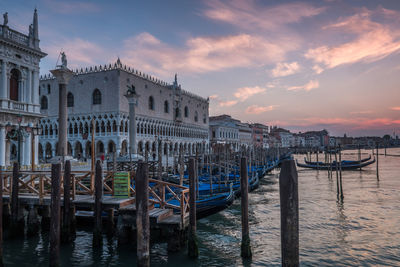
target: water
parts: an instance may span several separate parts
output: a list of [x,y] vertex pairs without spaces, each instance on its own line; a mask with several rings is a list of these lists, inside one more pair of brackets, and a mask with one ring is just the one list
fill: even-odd
[[[337,201],[335,174],[330,181],[326,171],[299,169],[300,245],[300,260],[302,266],[400,266],[400,157],[389,157],[379,156],[380,182],[376,178],[376,164],[370,165],[362,171],[343,171],[343,182],[344,198],[343,202]],[[185,251],[167,254],[167,244],[153,244],[151,251],[151,266],[280,266],[280,219],[278,170],[262,178],[260,187],[249,195],[250,230],[253,253],[253,261],[242,261],[240,254],[241,225],[240,220],[240,200],[236,200],[229,209],[198,221],[198,234],[200,250],[199,260],[189,260]],[[135,266],[136,258],[135,246],[118,247],[116,240],[104,238],[102,249],[94,251],[91,247],[92,234],[89,229],[82,229],[77,232],[75,243],[61,247],[62,266]],[[41,266],[48,265],[48,237],[45,233],[34,239],[6,240],[4,244],[4,260],[7,266]],[[400,155],[400,149],[388,149],[388,153]],[[356,159],[357,155],[344,155],[344,159]],[[347,154],[356,152],[350,150]],[[303,156],[297,158],[302,161]]]

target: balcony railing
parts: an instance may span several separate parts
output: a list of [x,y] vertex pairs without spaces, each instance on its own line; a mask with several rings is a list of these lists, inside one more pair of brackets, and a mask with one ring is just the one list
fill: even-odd
[[9,39],[18,43],[29,46],[29,38],[27,35],[23,34],[4,26],[1,26],[0,29],[0,33],[3,37],[4,38]]

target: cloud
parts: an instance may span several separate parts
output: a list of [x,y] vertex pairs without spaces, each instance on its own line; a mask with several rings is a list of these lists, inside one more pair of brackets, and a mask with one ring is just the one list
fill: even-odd
[[238,0],[228,1],[212,0],[206,2],[209,8],[204,11],[205,16],[213,20],[224,22],[242,28],[249,30],[275,30],[287,24],[298,22],[304,18],[315,16],[319,14],[326,9],[314,7],[310,4],[306,3],[290,3],[273,6],[264,6],[260,5],[255,1],[246,1]]
[[310,118],[301,118],[296,121],[304,121],[298,125],[302,126],[323,125],[338,125],[345,126],[349,129],[379,129],[383,127],[392,126],[400,126],[400,120],[397,120],[389,118],[367,118],[363,117],[345,118],[336,117],[330,118],[308,117]]
[[212,99],[217,99],[219,96],[216,94],[212,94],[214,95],[210,95],[209,98],[209,99],[214,100]]
[[96,44],[89,41],[78,38],[69,39],[65,39],[61,38],[43,47],[43,50],[48,53],[49,57],[53,59],[55,64],[61,49],[66,53],[68,61],[68,67],[76,68],[84,66],[96,64],[99,59],[99,55],[103,55],[107,54],[106,50]]
[[351,41],[335,46],[328,46],[326,45],[311,49],[306,52],[305,57],[312,60],[317,63],[323,64],[327,68],[332,68],[346,64],[351,64],[359,62],[371,62],[379,60],[387,56],[400,50],[400,41],[398,41],[399,33],[396,29],[391,29],[389,25],[373,21],[372,17],[383,10],[370,11],[364,8],[355,15],[342,19],[338,22],[327,26],[322,29],[329,30],[335,33],[335,31],[342,36],[347,33],[354,37]]
[[298,91],[302,90],[309,91],[313,89],[319,88],[319,82],[316,80],[310,80],[309,82],[304,85],[298,86],[294,86],[290,87],[289,86],[287,90],[294,91]]
[[317,65],[315,65],[311,68],[316,72],[314,73],[319,74],[323,72],[324,70],[321,66]]
[[247,108],[245,112],[248,114],[258,114],[273,110],[277,107],[279,106],[275,105],[265,106],[252,105]]
[[99,6],[93,3],[82,1],[70,1],[72,0],[67,1],[45,0],[44,0],[44,4],[52,10],[52,12],[64,14],[89,13],[87,12],[98,12],[102,9]]
[[400,106],[396,106],[398,107],[391,107],[391,110],[400,111]]
[[230,100],[226,101],[221,101],[219,102],[219,106],[224,107],[229,107],[234,105],[238,103],[238,101],[236,100]]
[[124,61],[135,66],[139,66],[146,71],[151,71],[163,75],[174,71],[182,73],[202,73],[240,67],[250,67],[261,66],[284,60],[287,52],[295,49],[297,45],[283,40],[271,41],[261,36],[255,36],[247,34],[234,35],[215,37],[197,37],[188,39],[183,47],[177,47],[164,43],[149,33],[145,32],[127,39],[124,43],[124,47],[121,57]]
[[367,110],[363,111],[356,111],[350,112],[350,114],[355,115],[371,114],[374,113],[370,110]]
[[266,90],[266,88],[262,88],[258,86],[254,86],[256,87],[246,87],[238,88],[236,92],[235,91],[234,96],[240,100],[240,101],[244,101],[250,97],[256,94],[264,93]]
[[281,77],[291,75],[298,72],[300,69],[300,64],[299,66],[298,62],[284,63],[279,62],[276,66],[271,72],[273,77]]

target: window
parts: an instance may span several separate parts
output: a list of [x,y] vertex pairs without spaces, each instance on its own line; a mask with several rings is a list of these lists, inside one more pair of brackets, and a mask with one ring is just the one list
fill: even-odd
[[47,86],[47,90],[48,92],[46,93],[50,94],[51,92],[51,87],[49,83]]
[[92,100],[93,105],[101,104],[102,99],[101,98],[101,93],[99,89],[95,89],[92,96],[93,100],[93,102]]
[[166,100],[164,103],[164,111],[165,113],[169,113],[169,102]]
[[74,105],[74,97],[72,93],[70,91],[67,95],[67,107],[73,107]]
[[175,117],[178,118],[180,117],[180,110],[181,109],[177,108],[175,110]]
[[154,100],[153,96],[150,96],[149,99],[149,103],[148,101],[149,107],[150,110],[154,110]]
[[198,122],[198,113],[199,112],[195,111],[195,115],[194,118],[195,122]]
[[16,69],[12,69],[11,71],[10,84],[9,86],[10,90],[10,95],[9,93],[10,100],[19,101],[19,88],[20,76],[20,72]]
[[187,106],[185,106],[184,111],[184,116],[187,118],[189,114],[189,110]]
[[203,123],[207,123],[206,115],[204,113],[203,116]]
[[46,96],[42,96],[41,101],[41,109],[43,110],[47,110],[48,108],[48,100]]

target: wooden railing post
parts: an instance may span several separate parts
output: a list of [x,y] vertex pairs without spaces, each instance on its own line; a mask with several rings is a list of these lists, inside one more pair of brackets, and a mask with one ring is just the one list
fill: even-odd
[[50,229],[50,235],[49,239],[50,245],[50,253],[49,251],[50,259],[50,266],[60,266],[60,191],[61,169],[61,164],[52,164],[51,179],[52,183],[51,188],[51,206]]
[[279,180],[280,199],[281,221],[281,244],[282,266],[299,266],[299,219],[298,196],[298,176],[294,160],[283,160]]
[[[198,249],[198,245],[196,233],[196,180],[197,172],[196,163],[194,158],[190,158],[189,161],[189,204],[190,209],[189,212],[189,230],[188,247],[188,251],[189,257],[193,258],[197,258],[199,254]],[[183,209],[182,212],[183,214]]]
[[24,222],[23,211],[19,209],[19,202],[18,198],[19,190],[19,179],[20,175],[19,170],[19,166],[18,162],[14,162],[13,167],[12,185],[11,200],[11,221],[10,234],[12,237],[24,235]]
[[149,171],[147,162],[139,162],[138,165],[136,179],[136,208],[137,214],[136,218],[137,234],[137,266],[141,267],[146,266],[144,267],[150,266],[150,225],[148,207],[149,196],[148,185],[149,184],[148,179]]

